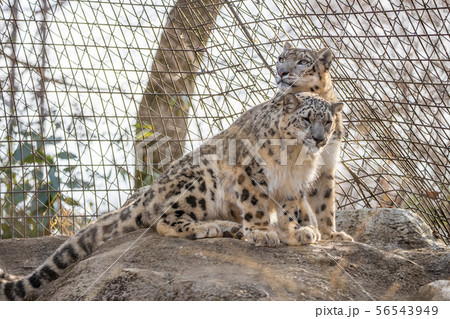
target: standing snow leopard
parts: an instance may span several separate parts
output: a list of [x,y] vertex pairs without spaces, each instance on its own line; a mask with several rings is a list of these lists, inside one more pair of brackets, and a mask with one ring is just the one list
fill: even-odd
[[[116,211],[105,214],[62,244],[45,262],[29,275],[17,280],[0,272],[0,300],[21,300],[46,283],[59,278],[66,268],[90,254],[106,241],[137,229],[155,227],[158,233],[165,236],[193,238],[223,237],[246,238],[248,242],[257,246],[275,247],[281,242],[291,245],[309,244],[320,240],[320,234],[315,224],[316,219],[307,202],[305,193],[315,179],[322,151],[336,130],[336,121],[343,107],[343,103],[331,103],[313,94],[299,93],[275,97],[246,111],[230,127],[204,143],[199,148],[177,160],[152,184],[142,189],[130,198],[124,206]],[[276,224],[271,223],[270,211],[276,212],[278,220]]]
[[[333,57],[331,50],[327,48],[318,51],[307,49],[301,49],[293,47],[289,42],[286,42],[276,64],[277,73],[276,76],[276,81],[278,88],[278,94],[306,92],[313,92],[325,99],[331,102],[338,102],[337,97],[333,89],[333,85],[329,71]],[[323,239],[332,239],[353,241],[353,238],[344,232],[337,232],[335,224],[335,213],[336,209],[335,198],[335,173],[338,162],[343,131],[342,117],[340,113],[336,118],[336,128],[332,135],[331,140],[325,147],[322,153],[322,157],[325,161],[325,165],[321,166],[319,170],[318,179],[308,193],[308,202],[318,218],[318,227]]]

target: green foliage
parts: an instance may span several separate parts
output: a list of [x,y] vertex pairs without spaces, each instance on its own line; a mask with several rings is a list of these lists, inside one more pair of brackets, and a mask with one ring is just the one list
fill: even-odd
[[144,187],[152,184],[159,176],[160,174],[158,172],[154,171],[153,170],[152,174],[146,175],[146,176],[142,183]]
[[62,186],[68,186],[73,189],[89,187],[89,183],[79,180],[73,172],[77,165],[68,166],[59,173],[56,159],[77,161],[78,156],[72,152],[62,151],[53,156],[46,152],[45,146],[57,142],[53,137],[46,139],[36,134],[23,131],[19,135],[32,138],[17,143],[13,142],[9,143],[10,149],[8,158],[2,160],[0,172],[0,184],[3,188],[0,200],[0,212],[3,219],[1,225],[1,238],[22,237],[34,237],[53,234],[51,233],[68,234],[73,233],[75,229],[67,227],[66,222],[61,219],[63,214],[67,219],[72,212],[70,208],[79,204],[76,200],[64,195],[62,191]]

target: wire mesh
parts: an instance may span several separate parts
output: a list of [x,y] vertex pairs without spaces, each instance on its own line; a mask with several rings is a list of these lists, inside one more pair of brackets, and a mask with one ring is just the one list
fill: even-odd
[[[297,0],[263,1],[163,0],[150,2],[139,0],[100,1],[2,0],[0,7],[0,210],[1,238],[38,236],[54,234],[71,234],[100,214],[121,207],[136,186],[144,184],[136,175],[140,165],[136,149],[150,134],[156,142],[154,128],[159,123],[175,133],[181,151],[172,157],[190,150],[229,125],[246,109],[267,99],[275,94],[274,65],[284,41],[291,41],[295,46],[315,49],[330,47],[336,56],[331,70],[337,96],[347,104],[344,117],[346,129],[341,162],[337,176],[338,206],[342,209],[369,207],[404,207],[418,213],[446,243],[450,244],[450,171],[449,51],[449,7],[446,1],[394,1],[312,0],[304,3]],[[143,100],[156,97],[160,110],[152,113],[143,113]],[[171,112],[165,113],[160,109],[164,99]],[[166,84],[159,88],[154,86],[154,81]],[[169,61],[164,53],[171,54],[173,61]]]

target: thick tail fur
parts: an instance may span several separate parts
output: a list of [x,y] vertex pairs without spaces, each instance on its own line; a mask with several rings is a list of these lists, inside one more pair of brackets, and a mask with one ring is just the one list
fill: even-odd
[[18,280],[22,278],[22,276],[17,276],[10,274],[6,273],[3,269],[0,268],[0,283],[14,280]]
[[143,222],[143,214],[134,202],[130,204],[116,211],[103,215],[95,222],[83,229],[65,242],[41,265],[31,274],[20,279],[17,277],[7,274],[0,270],[0,300],[23,300],[32,291],[39,288],[46,283],[54,280],[60,277],[65,269],[80,260],[91,254],[96,248],[109,239],[114,238],[122,234],[149,226]]

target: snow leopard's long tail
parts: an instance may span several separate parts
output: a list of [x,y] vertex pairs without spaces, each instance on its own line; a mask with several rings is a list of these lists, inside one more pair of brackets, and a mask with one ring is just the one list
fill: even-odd
[[0,283],[9,281],[18,280],[22,278],[22,276],[17,276],[10,274],[6,273],[3,269],[0,268]]
[[140,200],[143,198],[138,198],[127,205],[116,211],[103,215],[95,222],[91,224],[66,241],[42,264],[29,275],[21,278],[7,274],[2,270],[0,270],[0,300],[24,300],[32,291],[41,287],[46,283],[50,282],[60,277],[65,269],[73,264],[89,255],[98,247],[107,240],[117,237],[122,234],[150,226],[149,215],[145,213],[145,207]]

